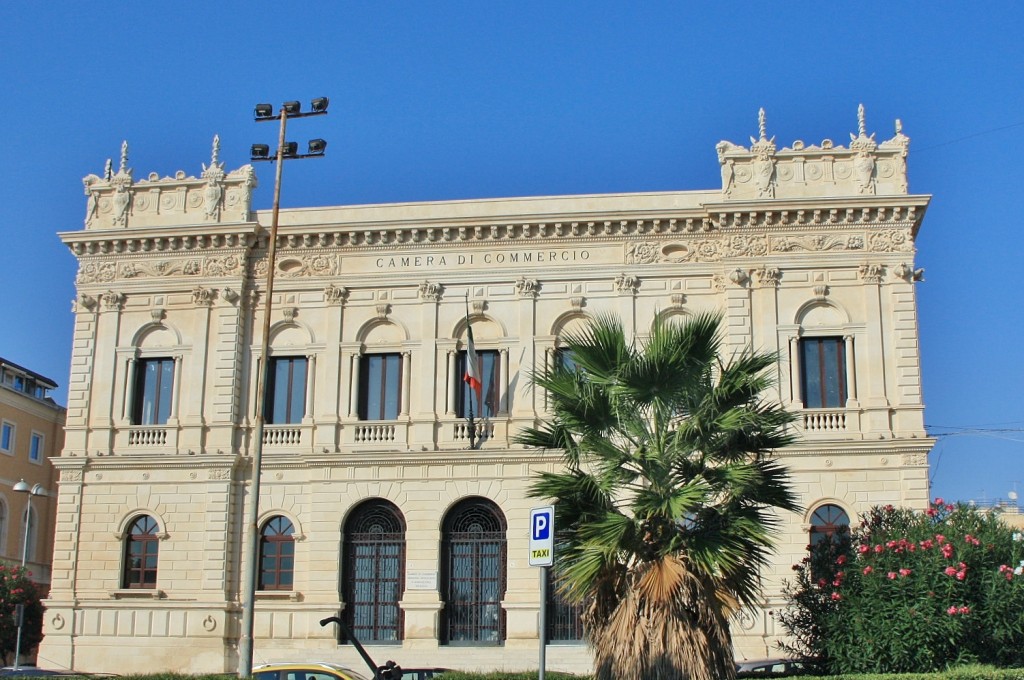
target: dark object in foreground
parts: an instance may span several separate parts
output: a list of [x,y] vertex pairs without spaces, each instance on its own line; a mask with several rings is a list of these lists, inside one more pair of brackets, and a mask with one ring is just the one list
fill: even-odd
[[375,680],[402,680],[403,674],[402,668],[392,660],[388,660],[384,666],[377,666],[362,645],[340,617],[336,616],[331,616],[321,620],[319,624],[323,627],[331,623],[336,623],[341,628],[347,639],[351,640],[360,655],[371,671]]

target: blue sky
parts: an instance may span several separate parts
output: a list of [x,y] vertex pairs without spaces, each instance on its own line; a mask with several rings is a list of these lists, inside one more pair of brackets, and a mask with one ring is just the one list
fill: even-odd
[[[238,2],[96,3],[53,1],[0,3],[0,82],[6,95],[0,115],[5,143],[0,182],[3,239],[0,355],[56,379],[63,402],[70,358],[75,261],[54,232],[81,229],[85,208],[81,177],[100,171],[127,138],[135,176],[199,173],[217,132],[228,168],[246,164],[251,142],[274,143],[275,128],[251,122],[252,104],[331,96],[330,115],[290,125],[295,139],[328,139],[327,158],[288,165],[282,198],[283,207],[503,196],[702,189],[720,186],[714,144],[723,138],[742,144],[756,131],[756,110],[767,110],[769,131],[779,142],[841,140],[855,130],[858,102],[867,108],[868,129],[887,139],[899,117],[910,139],[910,191],[934,196],[918,240],[917,265],[927,269],[918,294],[927,425],[940,439],[930,457],[934,494],[962,500],[1003,498],[1015,486],[1024,494],[1024,406],[1015,400],[1024,381],[1024,322],[1018,282],[1024,234],[1020,164],[1024,156],[1024,91],[1022,87],[1024,4],[1007,2],[715,3],[644,2]],[[272,190],[271,165],[260,165],[255,208],[269,208]]]

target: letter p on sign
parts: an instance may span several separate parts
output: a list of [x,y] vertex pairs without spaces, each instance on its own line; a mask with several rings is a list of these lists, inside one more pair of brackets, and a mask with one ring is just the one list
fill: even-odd
[[549,566],[553,565],[554,531],[554,506],[545,506],[531,509],[530,520],[531,533],[529,544],[529,566]]

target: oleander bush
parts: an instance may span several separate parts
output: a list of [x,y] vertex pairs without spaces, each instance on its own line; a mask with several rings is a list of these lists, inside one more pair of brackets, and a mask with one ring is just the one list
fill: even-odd
[[[951,505],[937,498],[924,513],[889,506],[873,508],[851,534],[837,541],[821,541],[795,569],[797,578],[785,587],[790,606],[776,615],[793,640],[781,647],[787,652],[815,660],[822,671],[833,674],[866,673],[919,673],[978,663],[1010,668],[1024,665],[1024,542],[1022,535],[1004,524],[996,513],[986,513],[963,504]],[[956,678],[984,677],[967,665]]]
[[23,655],[38,645],[42,638],[42,624],[43,608],[37,586],[30,578],[31,574],[24,567],[0,563],[0,662],[4,665],[13,664],[16,646],[17,626],[15,615],[17,604],[25,605],[24,622],[21,639],[21,651]]

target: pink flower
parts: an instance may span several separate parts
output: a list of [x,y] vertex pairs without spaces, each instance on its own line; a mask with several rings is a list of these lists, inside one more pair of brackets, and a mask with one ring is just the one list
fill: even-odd
[[1006,573],[1004,572],[1010,571],[1010,569],[1007,564],[1003,564],[999,566],[998,571],[1000,573]]
[[858,553],[862,555],[867,553],[871,550],[870,549],[867,545],[860,545],[858,548]]
[[885,512],[890,512],[890,513],[895,511],[894,505],[888,504],[884,507]]
[[947,504],[945,507],[945,510],[951,512],[955,510],[955,506],[951,504]]
[[818,581],[818,586],[823,588],[827,585],[827,581],[825,579],[821,578]]
[[957,569],[956,568],[952,566],[948,566],[944,571],[946,575],[951,577],[956,575],[957,571]]
[[874,551],[876,554],[880,554],[884,552],[885,549],[883,545],[879,544],[874,547]]
[[831,600],[836,601],[841,600],[842,598],[841,594],[837,592],[833,592],[831,595]]
[[947,610],[947,614],[952,615],[956,615],[958,612],[958,608],[955,606],[950,606]]
[[942,546],[941,550],[944,557],[948,559],[952,557],[954,550],[952,544],[947,543]]
[[900,568],[899,571],[900,576],[904,577],[909,576],[912,572],[912,570],[907,568]]
[[970,613],[970,608],[967,606],[962,606],[958,608],[958,613],[962,615],[965,615]]
[[792,570],[797,571],[798,571],[801,569],[801,565],[799,564],[795,564],[792,566]]
[[934,544],[932,540],[931,539],[927,539],[922,541],[921,541],[920,545],[922,549],[928,549],[932,548]]
[[937,512],[934,507],[929,507],[925,512],[925,514],[929,517],[936,517],[938,513]]
[[935,498],[934,503],[936,505],[940,505],[940,506],[945,504],[945,503],[943,499],[944,498],[939,497]]
[[935,537],[936,542],[941,545],[941,544],[945,543],[946,539],[945,535],[940,534],[936,534]]
[[897,573],[891,571],[887,573],[887,578],[891,580],[895,580],[897,577]]
[[956,572],[956,576],[957,580],[961,581],[965,580],[966,576],[966,572],[967,571],[964,570]]
[[873,567],[869,565],[869,566],[864,567],[863,572],[864,575],[868,575],[872,573],[873,571]]
[[1005,573],[1005,577],[1007,581],[1012,581],[1013,579],[1013,571],[1009,571]]
[[843,565],[847,562],[847,558],[845,555],[841,555],[836,559],[836,563],[839,565]]

